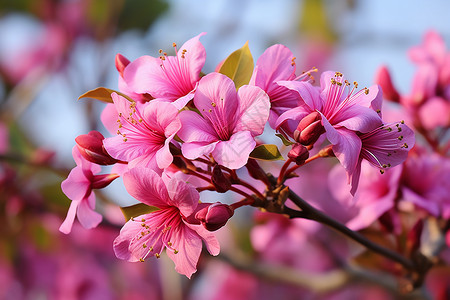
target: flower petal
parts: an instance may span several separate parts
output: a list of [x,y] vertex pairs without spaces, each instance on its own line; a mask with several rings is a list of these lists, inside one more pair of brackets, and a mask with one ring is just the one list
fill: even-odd
[[88,198],[82,200],[79,205],[77,211],[77,217],[79,221],[84,228],[89,229],[97,227],[99,223],[100,223],[102,219],[102,215],[94,211],[95,203],[95,194],[91,193]]
[[218,141],[210,143],[211,142],[196,142],[184,143],[182,146],[182,153],[186,158],[190,159],[194,159],[199,157],[203,155],[211,153],[215,148],[219,141]]
[[278,81],[277,83],[281,86],[283,86],[289,89],[297,92],[301,97],[304,103],[308,106],[311,111],[317,110],[321,110],[323,106],[323,101],[320,94],[318,88],[312,85],[308,82],[290,81]]
[[171,251],[166,252],[169,257],[175,264],[175,270],[179,273],[191,278],[192,274],[196,272],[197,264],[202,248],[202,243],[201,239],[196,232],[191,229],[187,226],[180,226],[172,235],[175,237],[171,239],[174,248],[179,252],[175,253]]
[[59,231],[66,234],[69,234],[71,231],[76,214],[78,205],[79,205],[80,201],[71,201],[71,202],[67,215],[65,219],[59,228]]
[[185,142],[213,142],[219,139],[216,133],[209,122],[204,119],[198,114],[192,111],[181,111],[179,116],[182,126],[177,135]]
[[263,133],[265,125],[269,117],[270,105],[269,97],[263,90],[258,87],[245,85],[238,89],[238,93],[240,108],[240,117],[237,122],[234,132],[247,130],[251,132],[254,137]]
[[124,184],[129,194],[136,199],[148,205],[161,208],[169,206],[170,201],[167,189],[162,179],[158,176],[156,172],[150,169],[137,166],[123,175]]
[[184,181],[174,178],[173,178],[167,183],[167,188],[170,200],[169,201],[170,205],[177,207],[179,209],[183,216],[187,217],[191,215],[194,211],[198,204],[200,198],[199,194],[193,185],[185,183]]
[[256,146],[256,142],[249,131],[241,131],[232,135],[229,141],[220,141],[212,152],[212,156],[219,164],[232,169],[237,169],[245,165],[247,162],[250,154]]

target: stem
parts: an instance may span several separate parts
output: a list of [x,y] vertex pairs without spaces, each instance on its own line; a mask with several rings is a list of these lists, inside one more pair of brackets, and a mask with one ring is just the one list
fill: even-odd
[[300,167],[305,165],[310,162],[320,157],[322,157],[321,155],[317,154],[311,157],[306,160],[305,161],[304,163],[300,165],[296,165],[292,167],[286,171],[286,175],[288,175],[293,172]]
[[262,200],[266,199],[265,198],[257,189],[248,183],[242,180],[238,179],[238,183],[236,184],[242,185],[242,186],[247,188],[253,192],[258,197]]
[[414,263],[410,260],[395,252],[389,249],[383,247],[369,240],[365,237],[359,233],[354,231],[318,210],[313,207],[301,198],[296,194],[290,190],[289,193],[289,198],[301,209],[307,219],[314,220],[333,228],[363,245],[367,248],[390,259],[399,263],[408,269],[413,270],[415,267]]
[[277,185],[279,185],[283,183],[284,181],[285,174],[290,174],[285,172],[292,161],[292,159],[290,158],[288,158],[281,168],[277,182]]

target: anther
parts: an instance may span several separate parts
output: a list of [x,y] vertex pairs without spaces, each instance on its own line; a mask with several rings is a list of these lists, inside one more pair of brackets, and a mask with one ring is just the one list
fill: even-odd
[[158,260],[160,258],[160,254],[156,253],[155,256]]
[[403,136],[399,136],[398,139],[399,140],[401,141],[403,138]]
[[369,93],[369,89],[365,87],[364,90],[364,92],[367,96]]
[[383,174],[386,172],[382,169],[380,169],[380,173]]
[[142,262],[146,261],[142,258],[139,259],[141,263]]

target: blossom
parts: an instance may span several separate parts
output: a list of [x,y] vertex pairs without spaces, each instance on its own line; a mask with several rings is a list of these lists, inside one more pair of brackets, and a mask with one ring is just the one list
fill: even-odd
[[286,80],[295,80],[296,78],[295,72],[296,70],[295,58],[291,51],[284,45],[277,44],[267,48],[264,52],[258,59],[250,81],[249,85],[257,86],[264,90],[268,95],[270,99],[271,105],[270,113],[268,121],[270,126],[274,129],[277,118],[286,111],[297,106],[300,99],[298,93],[276,83],[277,81]]
[[360,150],[361,152],[361,140],[357,133],[367,133],[382,125],[382,121],[378,113],[381,108],[381,93],[376,85],[369,88],[365,88],[355,92],[358,86],[356,82],[353,83],[353,87],[350,91],[350,83],[345,79],[341,73],[328,71],[323,73],[320,81],[321,85],[320,90],[307,82],[287,81],[277,82],[279,84],[297,92],[303,100],[303,104],[282,114],[278,119],[275,126],[279,128],[285,121],[290,120],[300,121],[305,117],[316,111],[321,114],[322,125],[324,126],[328,140],[333,144],[333,151],[347,171],[349,175],[353,174],[357,166]]
[[234,169],[240,168],[246,164],[250,153],[254,148],[256,144],[254,137],[262,133],[269,114],[270,105],[268,95],[258,87],[245,85],[237,91],[232,80],[224,75],[217,73],[210,73],[200,80],[194,99],[194,103],[200,114],[193,111],[181,111],[180,116],[182,127],[178,133],[179,137],[185,142],[182,146],[182,154],[189,159],[194,159],[206,154],[211,154],[216,161],[221,165]]
[[129,162],[129,167],[132,168],[139,164],[157,170],[166,168],[171,164],[173,157],[169,150],[169,145],[180,128],[181,124],[178,116],[178,110],[170,103],[153,101],[143,104],[129,101],[113,92],[112,96],[116,110],[118,114],[117,127],[117,136],[104,139],[104,147],[111,156],[119,160]]
[[215,236],[199,225],[188,224],[185,219],[194,213],[199,201],[199,194],[194,187],[173,177],[165,184],[162,178],[157,175],[152,169],[137,167],[125,174],[123,178],[126,189],[136,199],[148,205],[157,207],[159,210],[129,220],[120,231],[120,235],[114,240],[114,251],[118,258],[134,262],[144,260],[149,256],[159,257],[165,247],[167,255],[174,261],[176,271],[189,277],[196,271],[196,265],[202,249],[202,240],[204,241],[209,252],[213,255],[218,255],[220,248]]
[[450,219],[450,201],[448,196],[450,191],[450,186],[448,178],[450,178],[450,160],[435,153],[431,154],[425,152],[423,153],[415,153],[406,160],[404,167],[404,171],[402,175],[402,185],[401,189],[404,201],[412,203],[434,216],[446,219]]
[[368,161],[373,166],[380,169],[380,171],[383,175],[385,169],[401,164],[406,160],[409,151],[414,145],[415,141],[414,132],[402,121],[397,123],[386,124],[375,129],[367,133],[359,134],[358,135],[361,140],[361,149],[358,161],[354,173],[350,174],[350,178],[352,185],[351,193],[355,194],[358,184],[361,168],[361,162],[363,159]]
[[201,69],[204,65],[206,58],[206,51],[198,39],[206,33],[202,33],[189,40],[181,46],[180,51],[177,50],[176,43],[174,46],[176,52],[176,56],[169,56],[160,49],[161,56],[159,58],[148,56],[143,56],[135,60],[127,65],[123,72],[123,79],[129,89],[135,93],[142,94],[148,93],[155,99],[174,103],[179,110],[183,107],[193,98],[196,85],[200,78]]
[[76,216],[84,228],[90,229],[95,227],[102,221],[102,216],[98,213],[94,211],[95,207],[95,194],[93,193],[93,189],[106,187],[106,186],[119,176],[115,174],[95,175],[100,172],[101,167],[86,160],[80,153],[77,146],[74,146],[72,152],[73,157],[77,165],[69,174],[68,178],[61,183],[61,187],[64,194],[72,201],[67,214],[66,218],[59,228],[60,231],[67,234],[70,233],[75,217]]

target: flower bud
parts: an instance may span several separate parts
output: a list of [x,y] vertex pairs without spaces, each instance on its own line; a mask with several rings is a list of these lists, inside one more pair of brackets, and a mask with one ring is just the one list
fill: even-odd
[[104,138],[100,132],[96,131],[92,131],[87,134],[82,135],[78,136],[75,140],[80,153],[84,158],[91,162],[101,165],[111,165],[117,163],[117,160],[111,157],[106,151],[103,146],[103,142]]
[[118,174],[104,174],[100,175],[94,175],[91,182],[91,188],[94,189],[99,189],[103,188],[107,186],[113,181],[117,178],[120,177]]
[[224,226],[231,217],[233,216],[234,212],[232,208],[228,205],[220,203],[221,202],[216,202],[205,207],[200,210],[196,213],[195,218],[200,221],[205,228],[209,231],[215,231]]
[[293,145],[291,150],[289,151],[288,156],[291,160],[293,160],[296,164],[300,165],[304,163],[307,158],[308,160],[309,156],[309,152],[307,148],[305,146],[298,143],[297,143]]
[[247,164],[245,165],[247,169],[250,176],[255,179],[260,180],[266,183],[269,183],[265,171],[263,170],[255,159],[249,158]]
[[215,165],[213,169],[211,178],[211,182],[219,193],[224,193],[229,190],[231,186],[231,182],[229,177],[224,174],[223,173],[219,165]]
[[123,77],[123,73],[125,68],[130,62],[127,58],[119,53],[118,53],[115,58],[115,62],[116,68],[118,71],[121,77]]
[[317,140],[325,131],[325,130],[321,122],[321,117],[320,113],[315,111],[311,113],[302,119],[299,123],[296,130],[294,132],[294,140],[298,142],[303,145],[309,145],[314,144]]
[[385,98],[394,102],[398,102],[400,98],[399,94],[395,88],[392,82],[390,74],[388,70],[385,66],[381,66],[377,71],[375,77],[375,82],[379,85],[380,85],[383,92],[384,98]]

